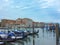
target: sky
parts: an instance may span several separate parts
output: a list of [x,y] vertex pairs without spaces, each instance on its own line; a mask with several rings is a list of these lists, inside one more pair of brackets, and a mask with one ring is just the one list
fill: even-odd
[[0,20],[3,19],[14,19],[14,20],[18,18],[30,18],[34,20],[34,21],[45,22],[55,22],[60,23],[60,0],[0,0]]

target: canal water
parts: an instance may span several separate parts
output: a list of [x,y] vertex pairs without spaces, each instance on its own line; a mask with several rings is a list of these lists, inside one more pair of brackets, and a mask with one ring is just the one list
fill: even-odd
[[15,42],[6,43],[6,45],[56,45],[56,35],[54,31],[51,31],[38,28],[34,28],[37,30],[39,30],[39,33],[34,35],[30,35],[24,39],[22,40],[18,40]]

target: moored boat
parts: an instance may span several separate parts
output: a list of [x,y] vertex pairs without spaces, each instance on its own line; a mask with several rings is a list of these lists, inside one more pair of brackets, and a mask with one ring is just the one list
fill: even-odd
[[15,41],[15,38],[12,37],[11,34],[7,34],[7,33],[0,32],[0,42],[10,42]]
[[26,34],[25,35],[24,31],[22,31],[14,30],[13,32],[15,33],[16,41],[17,39],[21,39],[25,38]]
[[0,42],[0,45],[5,45],[5,42]]
[[32,30],[34,31],[29,31],[30,34],[28,35],[38,34],[39,32],[39,30]]

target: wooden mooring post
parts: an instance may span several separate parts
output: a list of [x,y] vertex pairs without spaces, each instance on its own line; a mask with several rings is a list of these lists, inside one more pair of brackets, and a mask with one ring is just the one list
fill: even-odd
[[59,45],[59,24],[57,22],[56,26],[55,31],[56,29],[56,45]]
[[34,34],[34,21],[32,25],[33,32]]

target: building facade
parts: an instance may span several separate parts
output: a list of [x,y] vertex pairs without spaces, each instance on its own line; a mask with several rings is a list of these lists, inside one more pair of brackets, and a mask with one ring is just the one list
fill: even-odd
[[35,22],[31,19],[27,18],[22,18],[24,19],[21,18],[19,18],[15,20],[6,19],[2,19],[0,24],[2,28],[3,27],[14,28],[15,28],[28,27],[33,27],[34,24],[34,27],[38,27],[36,28],[41,27],[43,27],[45,24],[42,22]]
[[12,28],[16,22],[15,20],[3,19],[1,21],[1,27],[5,27]]
[[15,20],[3,19],[1,21],[1,27],[7,27],[11,28],[24,27],[32,27],[32,24],[33,20],[26,18],[24,18],[22,19],[19,18]]

